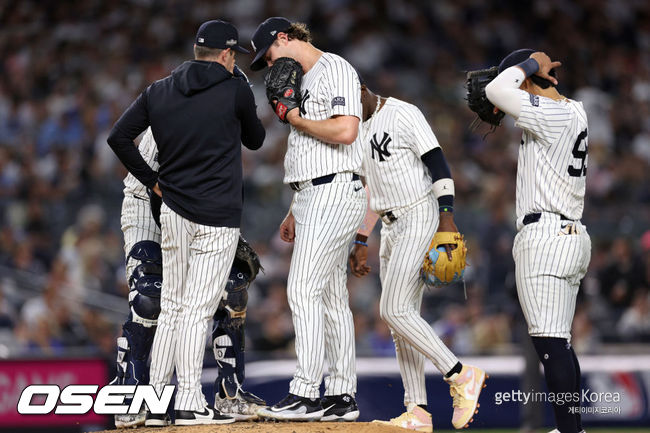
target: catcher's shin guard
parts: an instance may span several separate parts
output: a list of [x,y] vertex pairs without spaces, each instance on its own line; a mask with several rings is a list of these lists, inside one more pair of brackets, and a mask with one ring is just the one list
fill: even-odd
[[215,393],[218,393],[221,398],[235,398],[240,385],[244,379],[244,338],[243,319],[232,319],[227,311],[220,308],[217,314],[220,318],[216,320],[212,335],[213,339],[213,349],[219,372],[215,384]]
[[245,377],[244,368],[244,324],[246,313],[247,297],[247,289],[251,276],[246,272],[241,272],[235,264],[232,268],[223,299],[214,317],[215,323],[212,334],[214,355],[217,362],[219,373],[215,383],[215,392],[222,398],[235,398],[239,388]]
[[115,379],[110,383],[121,385],[137,385],[149,383],[149,369],[147,362],[155,331],[155,327],[147,327],[129,320],[123,326],[123,335],[117,339],[118,352],[117,355],[117,373]]

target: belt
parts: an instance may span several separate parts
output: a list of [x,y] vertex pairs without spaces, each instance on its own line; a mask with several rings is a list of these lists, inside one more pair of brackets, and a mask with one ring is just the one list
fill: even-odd
[[[526,225],[538,222],[541,219],[542,213],[532,213],[530,214],[525,215],[522,222],[524,226],[525,225]],[[571,221],[573,220],[561,214],[556,214],[559,215],[561,220],[567,220]]]
[[383,213],[380,215],[383,221],[389,223],[391,223],[397,220],[397,218],[392,211],[388,211],[384,213]]
[[[306,181],[302,182],[293,182],[289,183],[291,189],[295,191],[299,191],[303,189],[308,186],[316,186],[331,183],[334,179],[336,177],[337,173],[327,175],[323,176]],[[353,172],[351,181],[355,181],[360,179],[359,175]]]
[[408,205],[396,208],[379,214],[383,222],[387,224],[391,223],[395,221],[400,217],[407,213],[414,207],[429,199],[431,193],[429,193],[424,196],[418,200]]

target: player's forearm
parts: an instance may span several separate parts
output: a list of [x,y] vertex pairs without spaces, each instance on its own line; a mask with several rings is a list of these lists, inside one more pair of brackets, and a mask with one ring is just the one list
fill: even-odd
[[514,66],[505,70],[501,73],[491,82],[485,88],[486,98],[502,111],[512,116],[516,119],[520,116],[521,108],[520,92],[519,88],[527,76],[519,66]]
[[453,212],[453,207],[455,191],[454,184],[448,164],[440,147],[437,147],[424,154],[421,158],[424,164],[426,165],[430,172],[433,184],[432,188],[434,196],[437,200],[439,205],[439,209],[441,213],[447,212],[449,213]]
[[364,219],[359,228],[355,239],[362,242],[366,242],[370,234],[373,230],[379,217],[376,213],[372,211],[369,205],[370,201],[370,192],[367,186],[365,186],[367,197],[368,204],[366,213]]
[[287,117],[290,123],[298,130],[328,143],[350,145],[355,141],[358,133],[359,123],[359,119],[354,116],[342,116],[334,117],[323,120],[312,120],[303,118],[298,115],[297,110],[293,110],[296,114],[291,113]]

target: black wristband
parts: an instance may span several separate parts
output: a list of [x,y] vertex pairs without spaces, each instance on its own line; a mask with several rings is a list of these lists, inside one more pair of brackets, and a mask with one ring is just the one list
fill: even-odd
[[452,211],[453,209],[454,200],[454,196],[450,195],[443,195],[445,196],[441,196],[437,199],[440,211],[442,212],[444,207],[445,208],[449,208],[452,209],[448,211]]
[[521,68],[524,72],[526,77],[530,77],[530,76],[535,74],[539,69],[539,63],[533,58],[528,58],[528,59],[518,64],[517,66]]

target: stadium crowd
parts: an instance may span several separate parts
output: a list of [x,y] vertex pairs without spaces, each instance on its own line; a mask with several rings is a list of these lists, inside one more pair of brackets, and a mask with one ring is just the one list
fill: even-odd
[[[423,313],[457,354],[514,353],[526,333],[514,286],[514,266],[511,251],[514,234],[514,191],[518,133],[510,122],[485,136],[488,128],[468,129],[474,117],[465,104],[464,71],[492,65],[511,50],[525,46],[541,49],[564,63],[559,72],[560,92],[583,102],[590,119],[587,203],[583,219],[593,239],[592,261],[580,293],[574,326],[574,346],[582,353],[595,353],[606,343],[650,341],[650,3],[645,1],[547,0],[534,2],[453,0],[430,2],[401,0],[356,2],[351,0],[279,1],[249,0],[195,1],[191,8],[176,0],[86,1],[22,1],[0,3],[0,356],[59,355],[74,347],[112,357],[120,323],[88,300],[103,292],[123,298],[123,316],[128,310],[119,217],[125,171],[106,143],[107,134],[119,113],[149,83],[164,76],[192,54],[192,37],[201,21],[218,17],[235,23],[246,45],[257,24],[269,16],[280,15],[309,24],[317,46],[344,56],[357,67],[373,90],[417,104],[427,116],[449,161],[456,184],[456,222],[469,241],[469,267],[466,273],[467,301],[461,285],[426,292]],[[282,181],[288,127],[278,122],[266,103],[261,75],[249,72],[250,58],[239,54],[238,63],[248,73],[267,132],[264,148],[254,154],[244,150],[245,206],[242,232],[259,252],[266,272],[251,286],[247,322],[248,351],[261,358],[293,356],[293,327],[285,293],[291,246],[280,240],[277,231],[293,193]],[[392,356],[394,349],[388,328],[379,320],[378,234],[369,238],[372,275],[363,279],[348,277],[356,330],[359,356]]]

